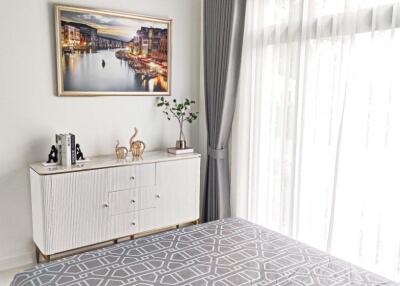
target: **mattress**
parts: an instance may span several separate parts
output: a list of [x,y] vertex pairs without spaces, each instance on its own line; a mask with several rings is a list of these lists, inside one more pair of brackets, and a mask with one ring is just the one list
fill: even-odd
[[238,218],[229,218],[208,223],[183,228],[140,238],[101,249],[39,265],[16,275],[11,285],[16,286],[41,285],[83,285],[87,286],[102,285],[106,286],[129,285],[214,285],[218,286],[235,285],[350,285],[400,285],[296,241],[283,235]]

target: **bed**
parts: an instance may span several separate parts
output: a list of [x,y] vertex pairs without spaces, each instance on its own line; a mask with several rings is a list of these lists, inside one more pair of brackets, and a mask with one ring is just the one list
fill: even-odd
[[83,285],[87,286],[102,285],[106,286],[129,285],[214,285],[218,286],[239,285],[355,285],[400,285],[377,275],[357,267],[282,235],[239,218],[229,218],[207,223],[183,228],[136,239],[82,254],[39,265],[16,275],[11,284],[13,286],[50,285]]

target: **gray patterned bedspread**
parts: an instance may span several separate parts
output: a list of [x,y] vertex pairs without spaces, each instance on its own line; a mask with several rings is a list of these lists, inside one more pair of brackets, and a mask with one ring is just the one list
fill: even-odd
[[241,219],[230,218],[208,223],[179,229],[133,240],[90,252],[39,265],[16,275],[11,285],[15,286],[46,285],[75,285],[84,286],[102,285],[106,286],[129,285],[214,285],[218,286],[237,285],[379,285],[399,285],[367,271],[354,266],[280,234]]

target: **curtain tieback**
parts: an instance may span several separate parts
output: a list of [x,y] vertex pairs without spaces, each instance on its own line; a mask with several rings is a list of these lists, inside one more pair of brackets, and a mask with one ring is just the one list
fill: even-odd
[[209,145],[208,146],[208,154],[211,158],[216,159],[225,159],[227,156],[227,150],[223,148],[219,149],[214,148]]

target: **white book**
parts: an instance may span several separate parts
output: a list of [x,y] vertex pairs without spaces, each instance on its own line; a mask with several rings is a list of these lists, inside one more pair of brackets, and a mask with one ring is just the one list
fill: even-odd
[[55,138],[56,146],[57,150],[58,148],[58,162],[56,162],[60,165],[62,165],[62,134],[56,134]]
[[194,149],[190,147],[183,149],[172,148],[168,148],[168,153],[169,153],[177,155],[185,154],[189,154],[194,152]]
[[71,158],[71,135],[69,134],[62,134],[61,137],[61,160],[61,164],[64,166],[71,166],[72,163]]

